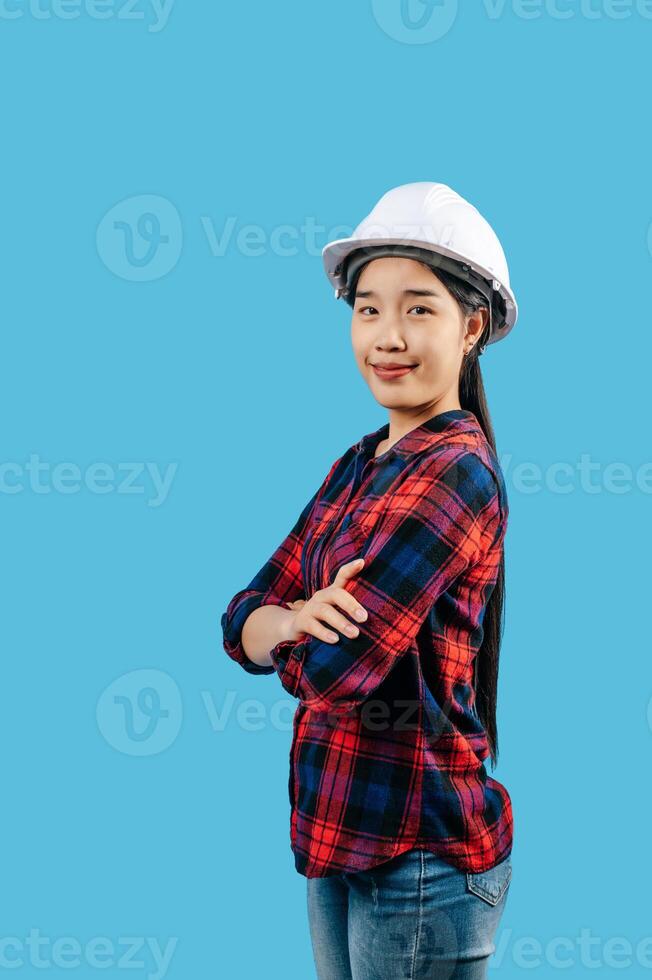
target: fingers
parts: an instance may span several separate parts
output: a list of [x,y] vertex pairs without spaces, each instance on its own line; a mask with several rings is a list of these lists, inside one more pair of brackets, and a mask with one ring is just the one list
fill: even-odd
[[342,587],[331,586],[328,592],[328,601],[344,611],[352,618],[360,622],[366,621],[368,614],[365,608],[356,600],[354,595]]
[[[359,636],[359,629],[343,612],[359,622],[365,622],[369,614],[350,592],[340,587],[331,586],[321,592],[319,598],[314,596],[310,611],[314,621],[320,629],[319,638],[329,642],[338,642],[339,636],[320,624],[328,624],[351,639]],[[315,634],[309,627],[308,632]]]
[[342,586],[346,581],[350,580],[353,576],[361,571],[364,564],[364,558],[359,558],[344,564],[340,567],[334,579],[332,584],[336,586]]
[[[338,642],[340,638],[338,634],[330,630],[318,619],[313,616],[306,618],[301,627],[302,631],[312,636],[325,642],[334,643]],[[326,619],[326,615],[322,615],[320,611],[319,616]]]
[[288,607],[288,608],[297,610],[303,607],[306,603],[306,599],[300,599],[285,603]]
[[[339,611],[333,603],[335,600],[331,594],[328,601],[324,601],[317,604],[314,613],[315,618],[321,622],[333,627],[340,632],[350,638],[358,637],[359,631],[358,627]],[[328,642],[337,642],[339,639],[339,635],[331,633],[327,628]]]
[[368,616],[367,612],[354,596],[342,586],[361,570],[364,564],[364,559],[356,559],[343,565],[338,571],[331,585],[313,595],[309,601],[309,610],[300,613],[302,631],[326,642],[337,643],[341,637],[327,627],[330,626],[351,639],[359,636],[359,629],[343,613],[360,622],[364,622]]

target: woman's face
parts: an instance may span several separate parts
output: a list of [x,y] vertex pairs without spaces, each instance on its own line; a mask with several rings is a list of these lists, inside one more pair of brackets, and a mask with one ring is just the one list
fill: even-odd
[[[388,408],[409,409],[451,399],[457,402],[459,374],[464,351],[473,338],[477,341],[484,323],[484,310],[465,317],[457,302],[434,272],[415,259],[386,256],[367,262],[358,279],[351,326],[352,345],[358,366],[378,402]],[[389,364],[414,365],[409,371],[397,376],[380,376],[372,365]]]

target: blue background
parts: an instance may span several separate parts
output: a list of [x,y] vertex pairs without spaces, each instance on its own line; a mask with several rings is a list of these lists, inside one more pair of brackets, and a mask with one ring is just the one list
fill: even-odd
[[[222,652],[219,618],[232,594],[246,584],[290,527],[338,454],[387,419],[357,371],[350,345],[348,306],[335,302],[319,257],[326,240],[347,234],[390,186],[416,180],[443,181],[473,202],[497,230],[507,254],[521,318],[507,339],[488,348],[481,362],[510,500],[506,613],[499,686],[499,778],[511,793],[515,819],[514,876],[492,966],[504,976],[557,976],[563,960],[574,976],[629,963],[627,977],[650,976],[652,950],[636,948],[649,935],[651,692],[647,620],[650,513],[649,443],[650,273],[649,56],[652,12],[628,3],[435,4],[421,29],[405,25],[397,2],[215,4],[177,0],[163,25],[145,0],[127,18],[123,0],[114,0],[103,20],[84,2],[69,20],[50,5],[6,0],[0,20],[3,137],[1,402],[2,426],[3,837],[0,936],[19,942],[3,954],[22,963],[14,977],[42,976],[26,946],[30,930],[39,930],[50,976],[70,975],[51,945],[69,936],[82,948],[76,977],[123,976],[127,936],[174,946],[168,978],[314,977],[305,906],[305,880],[295,872],[289,844],[288,758],[293,704],[275,677],[248,676]],[[98,936],[113,944],[102,971],[85,955]],[[159,977],[146,947],[128,976]],[[105,493],[85,481],[97,462],[109,467]],[[158,500],[149,472],[173,473],[168,493]],[[540,469],[529,492],[516,469],[526,462]],[[576,469],[584,456],[596,465],[589,490]],[[37,486],[27,466],[35,455],[44,466]],[[610,463],[630,468],[615,490]],[[319,227],[313,241],[298,229],[308,221]],[[254,225],[257,248],[237,236]],[[57,464],[71,463],[67,484]],[[287,225],[295,236],[271,239]],[[412,0],[414,18],[428,9]]]

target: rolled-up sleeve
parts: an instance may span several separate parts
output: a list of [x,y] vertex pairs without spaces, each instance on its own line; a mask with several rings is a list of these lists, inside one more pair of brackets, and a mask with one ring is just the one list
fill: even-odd
[[224,651],[250,674],[271,674],[276,670],[273,665],[258,665],[247,657],[242,642],[242,631],[247,618],[255,609],[267,604],[284,605],[302,597],[304,588],[301,571],[301,554],[313,511],[340,459],[333,464],[322,484],[305,506],[293,527],[247,586],[234,595],[221,617]]
[[369,613],[366,621],[357,624],[360,633],[352,639],[342,635],[336,644],[309,637],[305,640],[280,642],[269,654],[285,689],[312,710],[346,712],[372,694],[410,647],[433,604],[467,568],[475,564],[500,534],[504,516],[495,475],[476,454],[462,446],[454,446],[429,458],[406,479],[396,499],[392,498],[388,512],[363,546],[364,567],[344,586]]

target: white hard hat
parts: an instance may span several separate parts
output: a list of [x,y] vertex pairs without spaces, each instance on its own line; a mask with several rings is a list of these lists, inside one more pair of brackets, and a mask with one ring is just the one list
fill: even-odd
[[357,227],[351,237],[332,241],[323,248],[322,256],[326,273],[335,289],[335,298],[342,296],[353,305],[349,289],[357,271],[367,262],[382,255],[401,255],[420,259],[447,271],[478,289],[488,300],[490,316],[490,331],[485,345],[503,339],[515,324],[518,313],[516,299],[510,287],[507,261],[498,237],[477,209],[445,184],[424,181],[401,185],[390,190],[383,195],[370,213]]

